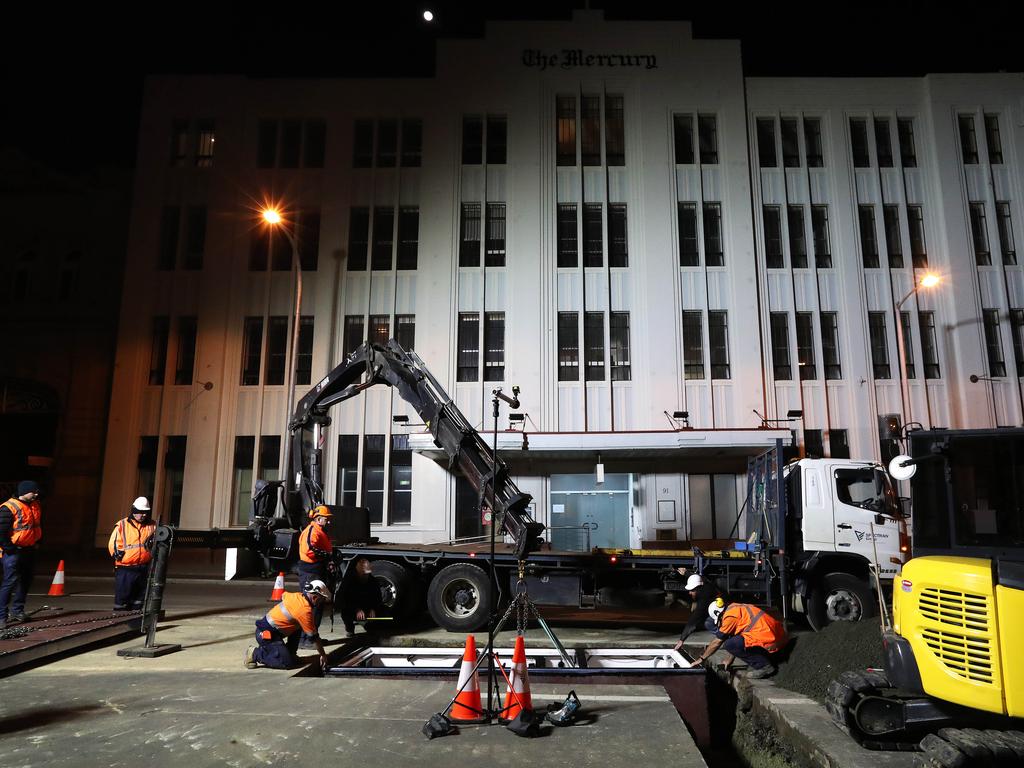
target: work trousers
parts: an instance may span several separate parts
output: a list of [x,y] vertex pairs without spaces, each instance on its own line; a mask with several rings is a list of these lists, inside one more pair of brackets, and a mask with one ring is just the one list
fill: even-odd
[[722,649],[744,662],[752,669],[759,669],[771,663],[769,652],[761,646],[745,646],[744,640],[741,635],[735,635],[727,639],[722,645]]
[[122,566],[115,568],[114,611],[135,610],[141,610],[144,602],[148,578],[149,564],[144,565]]
[[3,578],[0,584],[0,622],[5,622],[8,617],[8,604],[10,604],[10,615],[17,617],[24,613],[26,596],[33,577],[35,550],[31,548],[17,549],[9,547],[5,551],[1,561],[3,568]]
[[254,654],[254,659],[265,666],[276,669],[288,669],[294,666],[297,661],[296,653],[298,648],[300,634],[296,632],[286,638],[263,617],[255,621],[256,629],[255,635],[258,646]]

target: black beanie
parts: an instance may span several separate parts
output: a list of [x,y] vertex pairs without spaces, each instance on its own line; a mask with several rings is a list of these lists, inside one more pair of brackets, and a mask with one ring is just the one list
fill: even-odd
[[17,496],[20,497],[34,492],[39,493],[39,486],[34,480],[22,480],[17,487]]

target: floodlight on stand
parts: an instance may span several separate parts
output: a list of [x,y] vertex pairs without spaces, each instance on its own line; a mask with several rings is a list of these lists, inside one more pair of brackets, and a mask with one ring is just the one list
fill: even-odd
[[787,418],[792,419],[799,419],[803,417],[803,411],[799,409],[793,410],[787,410]]
[[511,413],[508,415],[509,421],[509,429],[514,429],[517,425],[524,426],[525,422],[525,414],[521,413]]
[[674,411],[672,417],[674,419],[682,422],[684,428],[689,428],[689,412],[685,410],[681,410],[679,411]]
[[409,421],[409,417],[406,415],[393,415],[392,420],[393,424],[400,424],[407,425]]

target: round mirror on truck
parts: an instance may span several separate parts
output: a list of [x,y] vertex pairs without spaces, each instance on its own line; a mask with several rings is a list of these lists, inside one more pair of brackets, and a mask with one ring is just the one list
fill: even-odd
[[910,456],[901,454],[894,457],[890,462],[888,466],[888,472],[893,479],[899,481],[908,480],[912,478],[916,472],[916,464],[908,463],[912,460]]

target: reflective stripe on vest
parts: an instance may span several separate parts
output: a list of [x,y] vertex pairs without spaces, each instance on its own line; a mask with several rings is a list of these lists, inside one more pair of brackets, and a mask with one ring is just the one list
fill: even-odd
[[[122,519],[118,524],[122,547],[117,547],[115,538],[115,550],[119,549],[126,554],[117,562],[123,565],[144,565],[152,561],[152,555],[146,548],[146,544],[155,530],[155,524],[139,526],[133,526],[138,534],[136,543],[128,543],[126,527],[128,523],[127,519]],[[127,557],[130,552],[135,556]]]
[[[747,626],[740,630],[738,634],[742,636],[753,629],[759,623],[765,618],[766,612],[762,609],[757,609],[756,614],[750,605],[742,604],[742,607],[746,612],[749,622]],[[778,638],[774,638],[772,642],[762,647],[771,652],[777,651],[779,648]],[[772,632],[773,638],[775,633]]]
[[[286,618],[297,624],[299,623],[290,612],[284,602],[280,602],[275,608],[281,611]],[[272,611],[267,613],[265,617],[266,621],[279,632],[282,632],[282,628],[274,620],[271,615]]]
[[27,547],[35,545],[41,537],[41,530],[38,507],[34,504],[27,504],[17,499],[12,498],[2,505],[11,511],[13,519],[10,540],[12,545],[20,547]]

